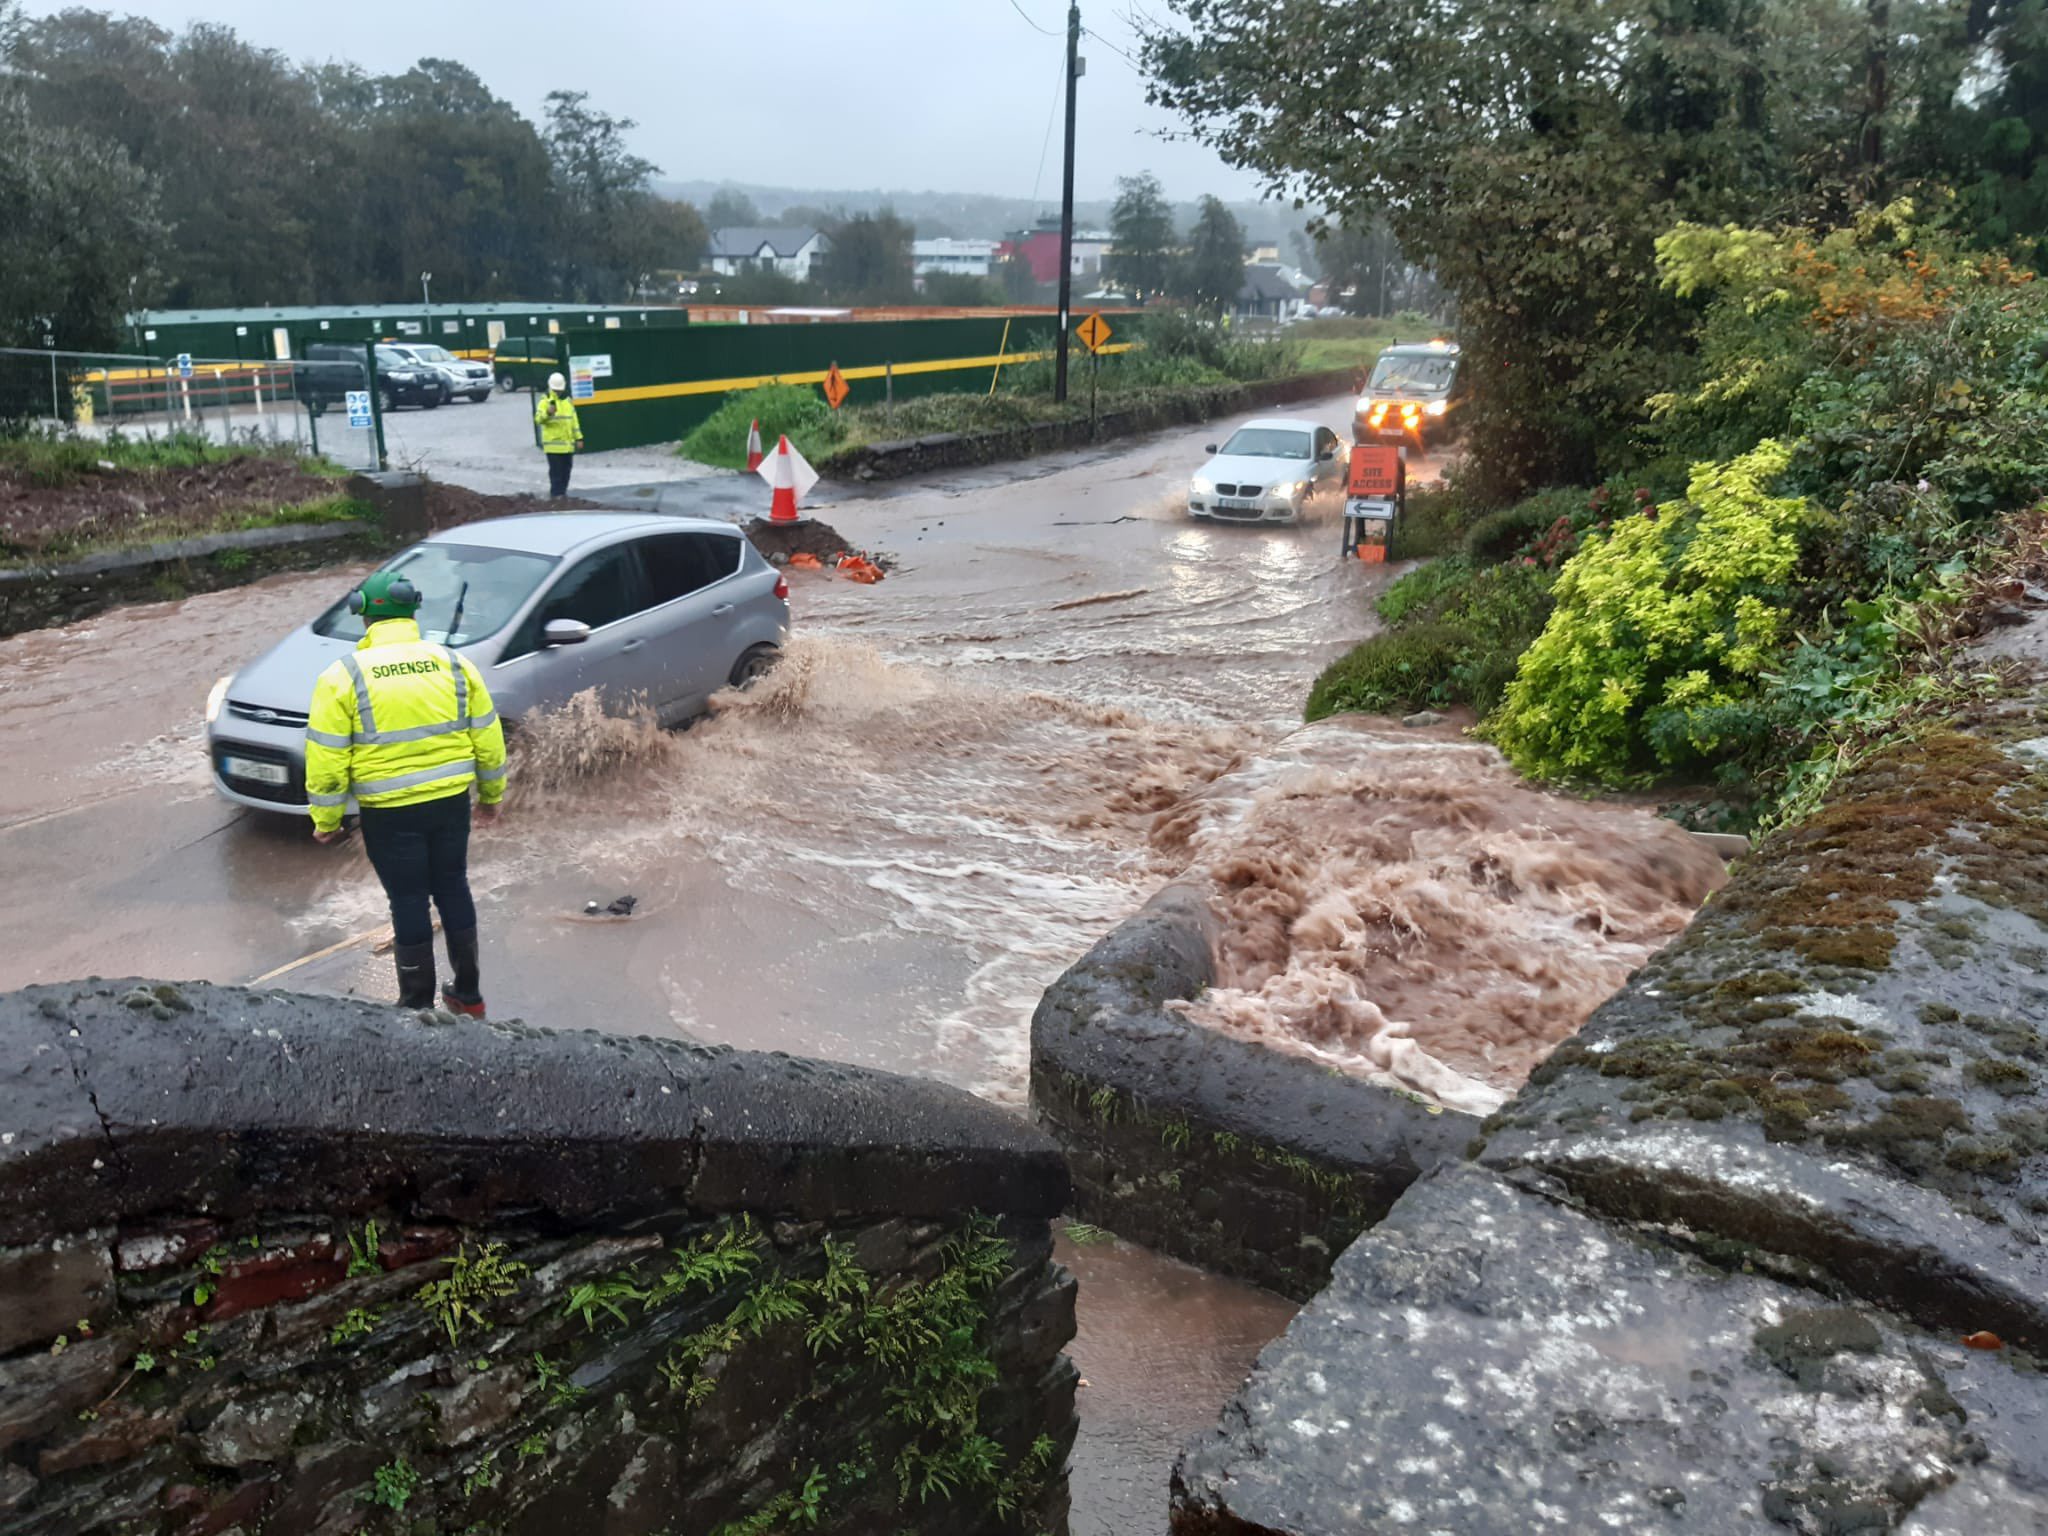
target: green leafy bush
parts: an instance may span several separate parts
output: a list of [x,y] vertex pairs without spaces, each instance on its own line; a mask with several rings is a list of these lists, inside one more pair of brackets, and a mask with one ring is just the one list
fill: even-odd
[[1404,575],[1388,586],[1375,603],[1375,611],[1386,624],[1397,625],[1417,610],[1426,610],[1441,599],[1447,591],[1470,580],[1472,562],[1464,556],[1448,556],[1430,562]]
[[1391,627],[1338,659],[1317,679],[1304,712],[1310,721],[1343,711],[1388,713],[1469,703],[1482,714],[1496,705],[1514,672],[1516,658],[1543,629],[1549,610],[1549,572],[1518,565],[1476,569],[1462,557],[1452,556],[1410,573],[1389,587],[1377,606]]
[[1595,534],[1560,573],[1554,590],[1555,610],[1540,637],[1527,650],[1490,733],[1519,770],[1533,777],[1623,784],[1644,781],[1659,771],[1701,770],[1748,744],[1758,726],[1751,714],[1777,649],[1809,509],[1805,499],[1770,494],[1791,458],[1789,447],[1769,440],[1731,463],[1696,466],[1687,498],[1617,523],[1608,535]]
[[1438,483],[1409,489],[1401,515],[1395,521],[1389,538],[1388,559],[1399,561],[1448,555],[1458,549],[1467,526],[1474,514],[1470,503],[1460,490]]
[[1451,683],[1468,638],[1464,631],[1450,624],[1434,622],[1409,625],[1370,638],[1327,667],[1312,687],[1304,714],[1310,722],[1341,712],[1394,713],[1450,702]]
[[744,469],[750,422],[759,421],[764,446],[772,451],[779,435],[786,435],[803,455],[814,463],[845,438],[845,428],[815,387],[780,384],[770,384],[726,396],[715,412],[685,437],[679,451],[685,457],[723,468]]
[[1578,523],[1587,520],[1588,494],[1579,488],[1562,488],[1543,491],[1513,505],[1476,518],[1464,535],[1464,551],[1477,564],[1497,563],[1527,553],[1561,517]]

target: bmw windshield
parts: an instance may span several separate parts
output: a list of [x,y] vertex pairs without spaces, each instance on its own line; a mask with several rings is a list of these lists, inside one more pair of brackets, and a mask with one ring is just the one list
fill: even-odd
[[[500,631],[520,610],[558,562],[554,557],[434,541],[406,550],[383,569],[406,576],[420,592],[423,601],[417,616],[424,638],[460,646],[484,639]],[[361,639],[366,629],[364,616],[349,613],[346,599],[330,608],[312,626],[316,635],[353,642]],[[461,630],[448,633],[458,596],[463,601]]]
[[1248,427],[1239,429],[1223,446],[1221,455],[1279,459],[1309,459],[1312,455],[1311,435],[1307,433],[1281,429]]

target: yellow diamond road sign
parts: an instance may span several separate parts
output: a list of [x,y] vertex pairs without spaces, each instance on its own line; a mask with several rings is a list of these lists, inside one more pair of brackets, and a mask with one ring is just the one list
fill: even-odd
[[1105,322],[1099,312],[1091,312],[1081,323],[1077,331],[1078,337],[1091,352],[1098,352],[1112,334],[1111,327]]

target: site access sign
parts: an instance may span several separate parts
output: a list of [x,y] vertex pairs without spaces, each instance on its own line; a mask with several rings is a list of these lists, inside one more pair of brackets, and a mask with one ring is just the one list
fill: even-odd
[[192,357],[190,353],[179,353],[176,362],[180,378],[188,380],[192,378],[194,371]]
[[345,391],[345,404],[347,416],[347,425],[351,428],[369,429],[373,425],[370,393],[366,390],[358,391]]
[[1398,444],[1355,444],[1351,449],[1347,493],[1352,498],[1394,499],[1400,495],[1402,466]]
[[849,387],[835,361],[830,366],[823,382],[823,390],[829,406],[836,411],[843,403],[849,392]]

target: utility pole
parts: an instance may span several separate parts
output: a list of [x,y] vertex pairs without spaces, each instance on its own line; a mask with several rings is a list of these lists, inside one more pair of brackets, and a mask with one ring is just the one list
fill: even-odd
[[1058,296],[1058,336],[1054,401],[1062,403],[1067,399],[1073,235],[1074,231],[1074,176],[1076,85],[1084,67],[1077,54],[1081,20],[1077,3],[1071,3],[1068,17],[1064,160]]

